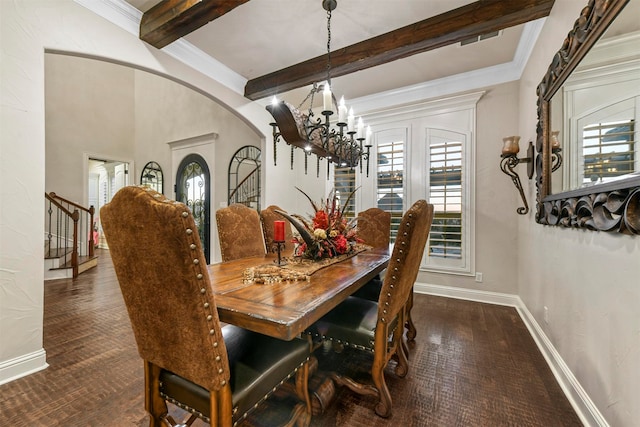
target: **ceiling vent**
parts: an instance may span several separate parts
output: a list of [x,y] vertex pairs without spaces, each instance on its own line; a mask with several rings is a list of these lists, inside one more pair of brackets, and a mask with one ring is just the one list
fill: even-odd
[[466,39],[460,42],[460,46],[463,46],[475,43],[479,41],[499,36],[502,32],[501,30],[493,32],[484,34]]

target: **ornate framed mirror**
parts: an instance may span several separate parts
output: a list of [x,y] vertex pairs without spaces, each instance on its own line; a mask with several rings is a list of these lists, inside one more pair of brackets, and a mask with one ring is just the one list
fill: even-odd
[[628,234],[640,234],[640,128],[637,124],[640,117],[640,7],[640,1],[620,0],[589,0],[554,58],[538,88],[538,118],[535,167],[536,171],[537,202],[536,221],[540,224]]
[[157,162],[149,161],[144,167],[141,173],[140,185],[146,186],[160,193],[163,193],[163,174],[162,170],[160,166]]

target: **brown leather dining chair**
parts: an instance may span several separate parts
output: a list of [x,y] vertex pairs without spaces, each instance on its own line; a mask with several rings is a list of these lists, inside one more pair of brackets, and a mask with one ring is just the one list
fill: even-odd
[[[358,214],[358,236],[367,244],[373,247],[389,247],[390,242],[391,224],[391,214],[381,209],[373,207]],[[382,281],[378,276],[364,285],[352,295],[377,302],[382,285]],[[413,291],[412,291],[407,302],[405,329],[407,329],[407,340],[410,342],[415,341],[417,334],[417,330],[413,321],[411,314],[413,306]]]
[[390,243],[391,223],[391,213],[375,207],[373,207],[359,213],[357,225],[358,229],[358,237],[362,238],[364,243],[375,248],[388,248]]
[[[310,346],[305,340],[283,341],[230,325],[221,326],[204,254],[192,213],[186,205],[173,201],[150,189],[139,187],[123,187],[100,212],[104,230],[140,356],[144,361],[145,391],[145,407],[150,416],[150,427],[191,425],[198,417],[212,425],[229,427],[242,420],[280,385],[295,376],[297,385],[289,387],[297,391],[298,399],[288,424],[309,425],[311,408],[307,387]],[[178,424],[169,413],[167,401],[187,411],[187,420]]]
[[293,248],[293,236],[291,224],[288,219],[277,213],[276,210],[282,211],[282,209],[275,205],[271,205],[261,211],[260,216],[264,237],[265,245],[268,253],[277,253],[277,246],[274,242],[274,221],[285,221],[285,242],[281,246],[281,251],[286,255],[292,254]]
[[405,315],[405,307],[417,276],[433,217],[433,205],[423,200],[419,200],[403,215],[380,294],[378,302],[351,296],[310,327],[307,331],[315,340],[330,340],[358,350],[373,352],[373,362],[370,371],[373,385],[358,383],[353,379],[334,373],[331,376],[337,384],[346,386],[351,390],[360,394],[375,396],[378,400],[374,410],[381,417],[390,417],[392,410],[392,401],[384,376],[384,370],[391,358],[398,359],[395,374],[403,378],[408,372],[408,363],[403,343]]
[[[391,213],[375,207],[373,207],[359,213],[357,217],[357,227],[358,237],[366,244],[375,248],[389,248],[391,229]],[[378,301],[382,283],[381,277],[377,276],[357,290],[353,295],[362,298],[368,299],[372,301]]]
[[222,261],[224,262],[242,258],[263,255],[265,254],[265,250],[263,234],[259,215],[257,211],[241,204],[232,204],[227,207],[216,210],[216,221]]

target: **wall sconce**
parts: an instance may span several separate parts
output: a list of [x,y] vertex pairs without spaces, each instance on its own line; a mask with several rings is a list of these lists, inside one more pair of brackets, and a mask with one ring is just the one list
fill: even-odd
[[555,172],[562,164],[562,157],[561,153],[562,149],[561,150],[559,139],[558,140],[559,131],[551,131],[551,152],[552,172]]
[[503,138],[503,144],[500,166],[502,171],[511,177],[512,181],[518,190],[525,206],[517,208],[517,213],[523,215],[528,213],[529,209],[522,185],[518,173],[513,170],[519,163],[527,163],[527,175],[530,180],[533,176],[533,166],[534,150],[532,142],[530,140],[526,158],[518,158],[520,136],[511,136]]

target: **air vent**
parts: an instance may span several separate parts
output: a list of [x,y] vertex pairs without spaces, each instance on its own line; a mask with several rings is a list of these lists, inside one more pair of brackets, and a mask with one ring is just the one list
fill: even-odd
[[488,33],[466,39],[460,42],[460,46],[464,46],[470,44],[475,43],[479,41],[499,36],[501,33],[501,31],[497,31],[489,33]]

